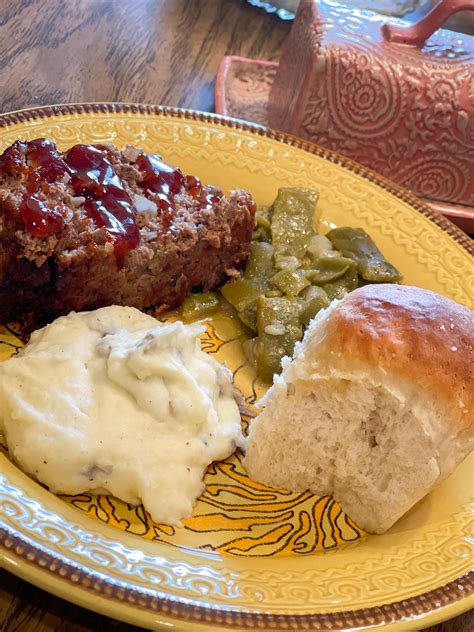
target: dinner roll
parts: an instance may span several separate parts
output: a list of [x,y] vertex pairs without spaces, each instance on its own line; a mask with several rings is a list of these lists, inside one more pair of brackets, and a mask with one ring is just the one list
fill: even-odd
[[246,457],[244,463],[251,478],[270,486],[296,491],[310,490],[318,495],[333,495],[348,515],[367,532],[382,533],[459,465],[474,448],[474,392],[473,367],[474,321],[472,311],[434,292],[408,286],[383,284],[365,286],[334,302],[311,322],[302,342],[296,347],[293,361],[285,358],[283,371],[261,401],[264,409],[251,425]]

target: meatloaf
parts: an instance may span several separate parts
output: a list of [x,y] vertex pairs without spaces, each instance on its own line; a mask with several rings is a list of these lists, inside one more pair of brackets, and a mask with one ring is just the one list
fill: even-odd
[[62,153],[51,140],[39,139],[27,142],[17,140],[0,157],[0,322],[19,320],[31,327],[40,325],[72,310],[88,310],[112,304],[120,304],[142,308],[156,304],[160,310],[177,307],[192,288],[212,289],[238,273],[248,255],[255,218],[255,205],[250,194],[241,190],[233,191],[227,198],[220,188],[202,184],[198,178],[187,175],[167,164],[157,155],[146,154],[139,148],[128,146],[121,150],[111,145],[77,145]]

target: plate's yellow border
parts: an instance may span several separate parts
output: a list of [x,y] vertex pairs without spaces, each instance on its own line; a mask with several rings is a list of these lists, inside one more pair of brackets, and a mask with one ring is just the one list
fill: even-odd
[[[105,616],[121,620],[130,624],[150,629],[169,630],[171,626],[176,630],[202,631],[203,627],[212,626],[212,630],[220,630],[228,632],[229,628],[239,630],[259,629],[272,630],[360,630],[374,629],[382,625],[384,629],[401,632],[416,631],[439,623],[455,617],[474,608],[474,582],[471,581],[471,595],[443,606],[445,597],[440,598],[440,605],[438,609],[426,612],[425,608],[431,602],[432,594],[425,602],[425,595],[421,595],[411,600],[416,609],[411,616],[397,613],[397,603],[373,609],[384,615],[384,619],[367,614],[371,609],[349,612],[345,621],[346,625],[342,627],[344,613],[336,613],[340,618],[338,626],[331,615],[316,615],[304,621],[291,615],[287,618],[283,615],[259,619],[249,614],[249,618],[239,624],[239,614],[233,621],[229,618],[225,623],[215,623],[216,617],[210,610],[194,620],[171,617],[158,611],[154,613],[147,609],[143,609],[138,601],[134,604],[118,603],[101,594],[82,589],[76,585],[72,591],[70,584],[56,575],[18,558],[8,552],[0,561],[2,567],[24,580],[32,583],[42,589],[77,605],[100,613]],[[224,617],[220,616],[221,622]]]
[[[119,618],[128,623],[146,628],[169,630],[171,625],[175,629],[197,631],[209,626],[216,630],[241,629],[292,630],[366,630],[382,626],[386,629],[402,631],[419,630],[454,617],[474,608],[474,572],[469,574],[433,591],[399,602],[361,610],[303,616],[287,615],[263,615],[250,612],[223,611],[187,606],[178,619],[168,613],[181,610],[177,604],[166,605],[155,598],[155,603],[137,594],[123,601],[112,598],[112,589],[98,580],[85,580],[89,588],[82,588],[77,569],[72,568],[69,572],[61,573],[61,567],[52,556],[50,561],[44,553],[33,559],[28,550],[31,545],[22,546],[15,537],[11,538],[0,529],[0,543],[3,549],[0,561],[2,567],[23,579],[63,599],[113,618]],[[433,603],[439,606],[433,610]],[[73,581],[70,576],[77,576]]]
[[[419,629],[454,616],[474,607],[474,571],[431,591],[399,602],[359,610],[305,615],[258,613],[231,608],[223,610],[187,603],[139,589],[130,584],[118,588],[93,570],[78,566],[71,560],[56,557],[39,549],[37,544],[21,534],[2,527],[0,522],[0,565],[21,577],[61,597],[93,610],[142,626],[169,629],[170,625],[178,629],[198,630],[208,625],[215,629],[253,629],[258,627],[268,629],[366,629],[383,625],[391,629],[406,630]],[[150,105],[102,103],[60,105],[17,111],[0,116],[0,127],[61,116],[100,113],[132,114],[178,118],[214,124],[270,138],[319,156],[373,182],[408,204],[427,217],[470,253],[474,255],[474,242],[444,217],[436,214],[412,194],[368,169],[330,151],[292,136],[256,125],[211,114]]]

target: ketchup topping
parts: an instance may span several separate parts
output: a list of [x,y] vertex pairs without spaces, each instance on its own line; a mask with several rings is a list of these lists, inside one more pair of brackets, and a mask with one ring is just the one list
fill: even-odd
[[18,140],[6,149],[0,157],[0,168],[10,174],[15,175],[20,175],[26,171],[26,167],[24,157],[24,152],[27,146],[27,143]]
[[187,175],[185,180],[185,184],[187,189],[188,194],[195,199],[197,199],[201,193],[202,189],[202,184],[200,180],[196,176]]
[[59,152],[54,142],[44,139],[38,139],[28,142],[18,141],[8,148],[0,158],[0,168],[15,175],[22,174],[26,176],[26,190],[19,207],[19,216],[24,222],[26,231],[35,237],[46,237],[59,231],[64,226],[66,210],[47,203],[38,196],[39,192],[50,193],[49,185],[57,181],[67,174],[75,194],[86,197],[84,205],[85,212],[100,227],[105,227],[113,244],[117,262],[121,264],[127,252],[139,244],[139,230],[135,222],[136,209],[129,195],[122,185],[105,150],[84,144],[73,146],[65,155]]
[[153,192],[163,194],[167,196],[173,195],[179,192],[184,182],[184,177],[181,171],[173,167],[162,161],[160,156],[156,155],[146,155],[142,154],[137,158],[136,163],[143,175],[143,186]]
[[77,195],[100,195],[104,193],[107,186],[112,185],[122,190],[121,184],[108,157],[104,152],[92,145],[79,144],[71,148],[66,154],[65,158],[71,177],[71,183]]
[[106,228],[107,232],[111,235],[114,246],[114,251],[118,262],[122,264],[125,256],[128,251],[138,246],[140,238],[139,230],[135,222],[135,216],[136,210],[127,193],[122,189],[118,188],[114,185],[107,185],[105,192],[95,197],[87,196],[84,205],[86,212],[95,222],[97,226]]
[[[40,195],[50,193],[51,185],[67,175],[76,196],[85,196],[84,211],[98,226],[105,228],[113,245],[117,261],[121,264],[127,252],[138,246],[140,237],[139,230],[136,224],[136,207],[115,171],[108,147],[101,145],[78,144],[65,153],[59,152],[54,142],[46,139],[37,139],[32,141],[17,141],[0,156],[0,169],[10,174],[26,176],[26,191],[19,207],[19,216],[24,223],[26,231],[36,237],[45,237],[60,231],[66,222],[67,209],[46,203]],[[179,170],[167,164],[157,155],[140,154],[135,163],[141,173],[143,190],[155,201],[164,232],[170,229],[174,215],[174,197],[183,188],[206,209],[220,200],[216,195],[203,195],[203,188],[199,179],[193,176],[186,176]]]
[[120,180],[114,170],[113,165],[104,151],[92,145],[81,144],[73,147],[66,153],[65,159],[71,179],[71,184],[76,194],[85,197],[84,209],[99,227],[105,227],[111,238],[118,263],[122,264],[124,258],[128,251],[138,246],[140,238],[139,230],[135,222],[136,209],[127,191],[123,188]]
[[187,189],[187,193],[196,200],[198,200],[201,206],[205,210],[212,210],[222,197],[214,193],[203,194],[201,181],[197,177],[188,175],[185,178],[185,185]]
[[25,194],[19,206],[19,213],[25,224],[25,227],[28,233],[35,237],[43,238],[51,235],[58,231],[64,225],[64,215],[59,207],[46,206],[45,203],[34,195],[29,195]]
[[33,169],[29,172],[37,175],[38,181],[43,180],[49,183],[52,183],[63,177],[68,171],[67,166],[57,150],[55,143],[45,139],[37,139],[27,143],[28,166]]

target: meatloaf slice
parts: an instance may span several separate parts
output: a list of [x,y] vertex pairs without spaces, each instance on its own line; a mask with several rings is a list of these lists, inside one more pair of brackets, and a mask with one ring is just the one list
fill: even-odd
[[77,145],[63,153],[58,151],[54,143],[43,138],[28,142],[17,141],[0,156],[0,321],[20,320],[30,327],[42,324],[72,310],[86,310],[114,304],[142,307],[157,305],[160,310],[177,307],[191,288],[212,289],[236,274],[248,256],[255,215],[255,205],[250,194],[240,190],[233,191],[227,199],[220,188],[206,185],[163,162],[158,155],[147,155],[141,149],[129,146],[122,150],[110,145]]

